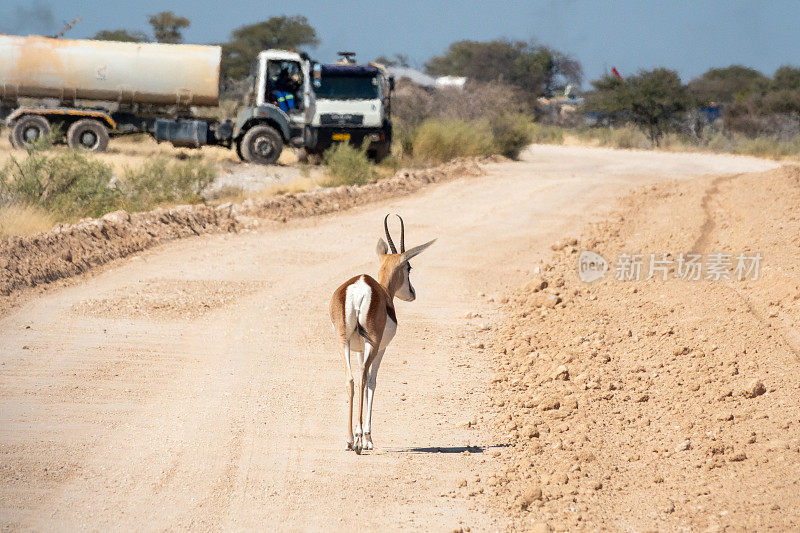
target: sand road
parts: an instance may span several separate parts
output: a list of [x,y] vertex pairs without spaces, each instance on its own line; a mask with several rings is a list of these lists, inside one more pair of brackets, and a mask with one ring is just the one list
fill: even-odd
[[[488,165],[486,176],[461,179],[428,188],[411,196],[327,216],[271,225],[255,233],[192,238],[144,252],[66,288],[47,291],[0,320],[0,521],[5,528],[120,530],[209,529],[355,530],[384,529],[450,530],[466,525],[475,530],[504,529],[507,522],[488,508],[482,493],[467,497],[457,488],[461,479],[487,475],[502,466],[494,454],[503,439],[490,439],[491,414],[485,391],[492,372],[492,356],[481,348],[495,317],[495,302],[549,254],[549,245],[598,217],[631,187],[663,179],[766,170],[774,163],[741,157],[538,146],[528,150],[521,162]],[[384,212],[402,213],[409,247],[437,237],[437,243],[412,263],[417,302],[397,302],[398,334],[384,357],[376,393],[373,426],[374,452],[358,456],[345,450],[345,385],[343,365],[333,343],[326,307],[333,288],[356,273],[376,273],[375,245]]]

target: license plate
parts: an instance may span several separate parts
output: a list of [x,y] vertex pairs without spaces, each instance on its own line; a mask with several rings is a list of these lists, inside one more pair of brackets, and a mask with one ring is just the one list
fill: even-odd
[[332,136],[332,140],[335,141],[349,141],[351,137],[352,136],[348,133],[334,133]]

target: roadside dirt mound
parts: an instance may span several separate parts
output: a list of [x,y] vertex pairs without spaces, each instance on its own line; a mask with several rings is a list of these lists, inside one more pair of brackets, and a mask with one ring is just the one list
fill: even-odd
[[94,267],[170,240],[204,233],[234,231],[239,227],[239,223],[228,208],[220,209],[200,205],[178,207],[131,214],[124,211],[110,213],[99,219],[85,219],[73,225],[59,225],[47,232],[25,237],[15,237],[0,242],[0,295],[8,296],[11,292],[22,287],[32,287],[82,273]]
[[425,185],[461,177],[483,175],[481,163],[503,159],[495,156],[490,158],[457,160],[434,168],[398,172],[395,176],[368,185],[322,189],[307,193],[282,195],[268,200],[257,201],[249,200],[241,204],[225,204],[216,208],[203,205],[185,206],[131,214],[121,210],[97,219],[85,219],[73,225],[60,225],[50,231],[32,236],[11,238],[0,242],[0,296],[8,296],[14,291],[24,287],[33,287],[83,273],[92,268],[174,239],[207,233],[229,232],[258,225],[258,218],[282,221],[294,218],[324,214],[383,199],[412,193]]
[[499,155],[486,158],[473,158],[456,160],[431,169],[405,170],[400,171],[390,178],[362,186],[343,186],[327,189],[318,189],[310,193],[288,194],[262,201],[248,200],[239,205],[232,206],[234,214],[245,215],[280,221],[301,217],[325,214],[381,200],[413,193],[428,184],[446,181],[459,177],[484,175],[484,170],[480,164],[486,162],[497,162],[506,160]]
[[[629,195],[608,221],[588,228],[586,236],[554,244],[555,257],[503,305],[505,321],[496,331],[493,345],[498,369],[492,385],[499,438],[511,445],[501,451],[507,468],[486,483],[497,504],[513,516],[515,528],[542,530],[612,529],[631,530],[797,530],[800,526],[800,336],[795,324],[800,323],[800,167],[788,166],[772,172],[729,176],[653,186]],[[578,257],[584,249],[597,252],[609,262],[605,278],[586,284],[578,279]],[[626,263],[623,254],[644,254],[640,280],[617,280],[618,267]],[[758,252],[762,258],[757,279],[738,280],[737,255],[752,257]],[[700,280],[675,278],[687,272],[685,262],[679,270],[679,254],[702,254]],[[705,279],[725,266],[732,279]],[[661,262],[648,280],[651,253]]]

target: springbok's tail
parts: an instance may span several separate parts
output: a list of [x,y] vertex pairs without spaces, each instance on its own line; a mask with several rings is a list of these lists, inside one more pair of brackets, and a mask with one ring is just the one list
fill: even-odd
[[370,338],[368,334],[361,324],[357,321],[357,327],[356,329],[359,335],[366,341],[370,344],[374,346],[375,344],[374,340]]

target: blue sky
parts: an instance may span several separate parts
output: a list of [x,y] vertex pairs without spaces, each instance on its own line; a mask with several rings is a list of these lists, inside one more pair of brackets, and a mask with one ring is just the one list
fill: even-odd
[[418,67],[430,57],[444,51],[450,42],[462,39],[486,40],[502,37],[526,40],[533,39],[575,56],[582,62],[587,79],[594,79],[614,65],[625,75],[645,67],[666,66],[677,70],[686,81],[712,67],[736,63],[751,66],[769,74],[782,64],[800,64],[800,0],[660,0],[618,0],[612,1],[558,0],[492,2],[484,0],[410,0],[403,2],[352,0],[325,2],[238,0],[225,3],[213,0],[0,0],[0,33],[53,33],[78,15],[84,19],[66,36],[74,38],[89,37],[99,30],[120,28],[148,30],[146,15],[167,9],[190,18],[193,25],[185,32],[186,42],[205,43],[225,40],[234,27],[283,14],[303,14],[317,30],[322,43],[310,53],[321,61],[333,61],[337,50],[355,50],[364,61],[382,54],[406,53]]

